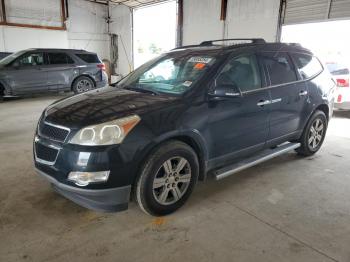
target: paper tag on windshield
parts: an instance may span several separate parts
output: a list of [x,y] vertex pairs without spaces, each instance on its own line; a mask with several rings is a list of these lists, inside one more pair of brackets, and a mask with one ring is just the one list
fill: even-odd
[[185,87],[189,87],[193,84],[192,83],[191,81],[186,81],[181,85],[187,86]]
[[211,59],[212,61],[212,58],[204,57],[191,57],[189,60],[189,62],[198,63],[203,63],[207,64],[210,63]]

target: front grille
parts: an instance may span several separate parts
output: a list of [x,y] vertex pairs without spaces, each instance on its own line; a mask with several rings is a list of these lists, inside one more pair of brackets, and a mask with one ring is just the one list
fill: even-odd
[[35,145],[35,155],[39,163],[40,162],[47,162],[47,164],[53,164],[56,160],[59,150],[54,148],[48,147],[40,143],[36,142]]
[[44,122],[41,122],[39,126],[39,133],[40,135],[49,139],[56,140],[54,141],[64,142],[70,132],[68,128],[61,127]]

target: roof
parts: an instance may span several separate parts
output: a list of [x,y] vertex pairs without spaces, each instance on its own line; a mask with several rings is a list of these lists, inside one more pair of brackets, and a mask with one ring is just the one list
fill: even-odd
[[71,52],[88,53],[95,54],[94,52],[90,52],[82,49],[71,49],[55,48],[31,48],[26,50],[27,51],[43,51],[48,52],[53,51],[57,52],[58,51],[67,52]]
[[[302,52],[311,54],[313,53],[309,50],[296,43],[281,43],[277,42],[265,43],[260,42],[256,43],[242,43],[234,45],[210,45],[212,44],[204,45],[203,44],[197,45],[191,45],[187,46],[179,47],[172,51],[180,51],[184,50],[197,52],[220,51],[230,51],[241,48],[259,49],[259,51],[287,51]],[[208,43],[210,42],[203,42]]]
[[[98,3],[107,4],[108,2],[116,4],[122,4],[131,8],[136,8],[148,5],[157,4],[157,3],[166,2],[170,0],[94,0],[94,2]],[[87,1],[91,1],[93,0],[89,0]]]

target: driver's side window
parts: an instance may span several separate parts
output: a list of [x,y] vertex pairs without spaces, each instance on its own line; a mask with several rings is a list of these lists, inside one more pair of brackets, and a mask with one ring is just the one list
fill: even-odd
[[42,65],[44,64],[44,60],[43,53],[27,53],[16,60],[14,64],[17,66],[33,66]]
[[227,63],[219,75],[216,80],[216,86],[232,86],[233,88],[237,88],[242,92],[254,90],[261,88],[261,82],[259,66],[255,55],[245,55],[234,58]]

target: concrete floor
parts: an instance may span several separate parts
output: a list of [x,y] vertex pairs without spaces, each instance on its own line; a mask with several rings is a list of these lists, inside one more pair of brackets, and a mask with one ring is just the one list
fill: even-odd
[[299,158],[293,153],[282,156],[219,182],[211,181],[199,184],[189,201],[184,207],[174,214],[163,218],[154,218],[143,214],[133,202],[127,212],[107,214],[93,212],[78,206],[53,192],[48,184],[36,175],[33,168],[32,153],[32,141],[34,129],[39,116],[44,108],[60,96],[22,99],[4,102],[0,107],[0,261],[124,261],[280,261],[345,261],[350,262],[350,113],[338,113],[331,123],[326,141],[322,149],[317,155],[307,158]]

